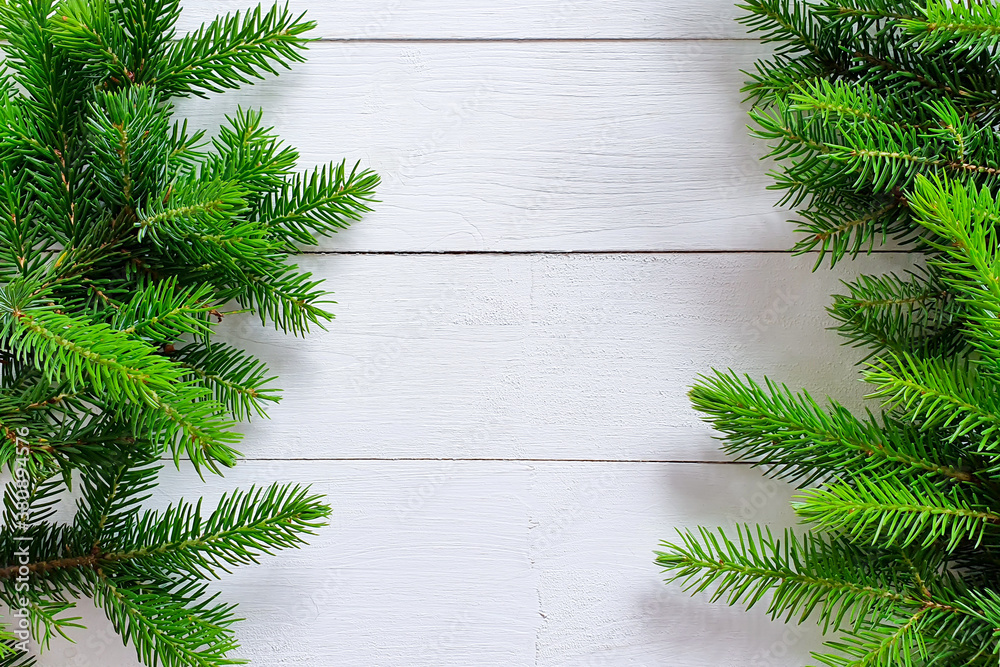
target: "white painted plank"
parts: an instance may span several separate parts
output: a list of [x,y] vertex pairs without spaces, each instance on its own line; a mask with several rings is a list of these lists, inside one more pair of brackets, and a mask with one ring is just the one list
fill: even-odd
[[649,544],[675,537],[675,528],[701,526],[733,528],[738,523],[763,523],[774,526],[793,526],[796,522],[788,507],[790,490],[746,468],[730,466],[633,464],[558,466],[550,464],[536,466],[533,498],[538,526],[532,530],[533,560],[541,572],[540,603],[545,617],[539,633],[537,665],[548,667],[624,667],[628,665],[694,667],[778,667],[808,664],[809,652],[819,647],[819,634],[815,626],[787,626],[771,623],[760,609],[747,613],[708,602],[706,594],[693,598],[676,586],[664,586],[657,568],[649,570]]
[[772,378],[856,403],[863,387],[854,374],[858,352],[841,346],[824,309],[842,279],[863,271],[907,270],[912,258],[901,254],[881,254],[810,274],[812,258],[775,254],[492,255],[345,255],[301,257],[301,265],[325,280],[337,300],[335,322],[303,341],[260,327],[259,320],[233,317],[224,323],[226,335],[268,361],[285,391],[285,401],[271,410],[273,421],[254,421],[241,448],[248,457],[414,457],[675,460],[720,460],[717,444],[691,407],[685,392],[697,375],[717,366]]
[[385,177],[375,214],[324,244],[328,249],[394,251],[461,250],[665,250],[786,249],[794,243],[788,214],[773,207],[777,196],[768,190],[767,165],[758,162],[764,148],[749,139],[739,90],[744,77],[740,72],[765,51],[755,42],[656,42],[652,43],[319,44],[307,64],[257,86],[204,101],[183,101],[179,108],[201,127],[214,128],[239,105],[264,107],[282,137],[302,150],[304,166],[347,157],[376,169]]
[[[789,525],[788,488],[763,482],[758,473],[741,466],[704,465],[481,462],[245,462],[222,484],[200,485],[189,470],[166,473],[158,503],[203,493],[214,498],[225,489],[277,479],[311,483],[330,498],[336,516],[307,549],[264,559],[261,565],[225,575],[219,585],[226,600],[240,601],[242,656],[261,666],[306,665],[317,667],[530,667],[658,665],[713,667],[724,665],[800,666],[816,643],[816,629],[808,625],[800,635],[769,621],[761,610],[728,609],[664,586],[652,558],[658,542],[680,526],[725,525],[744,520]],[[87,618],[97,630],[75,648],[61,641],[44,659],[41,667],[133,667],[137,662],[92,611]]]
[[[655,38],[678,39],[707,38],[743,38],[746,30],[734,20],[740,13],[734,0],[538,0],[341,0],[293,0],[291,6],[294,11],[307,11],[310,18],[319,24],[313,36],[338,39],[395,39],[588,38]],[[190,30],[220,13],[237,11],[256,4],[251,0],[186,0],[179,30]]]

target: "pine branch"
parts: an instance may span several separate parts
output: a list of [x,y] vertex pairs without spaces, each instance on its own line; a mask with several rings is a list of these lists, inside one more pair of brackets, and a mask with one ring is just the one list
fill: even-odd
[[806,220],[799,223],[797,231],[805,235],[792,249],[797,255],[818,251],[814,270],[829,256],[831,268],[847,255],[852,259],[863,251],[870,253],[874,248],[876,241],[883,244],[891,234],[901,239],[909,235],[910,222],[908,211],[895,199],[870,203],[857,203],[841,197],[835,202],[826,202],[820,197],[814,197],[808,208],[798,213]]
[[138,239],[155,246],[158,261],[165,269],[187,267],[198,268],[210,263],[214,270],[241,281],[246,273],[269,274],[275,272],[282,257],[283,245],[272,238],[266,226],[245,219],[247,191],[234,181],[217,181],[176,183],[164,202],[155,202],[137,214]]
[[[298,335],[308,332],[313,324],[323,329],[323,324],[333,319],[334,315],[323,309],[322,305],[336,303],[328,300],[329,293],[319,288],[323,281],[313,279],[312,274],[299,272],[296,265],[278,265],[269,276],[245,273],[239,282],[230,280],[224,275],[212,281],[219,287],[221,297],[235,299],[243,306],[258,315],[263,323],[272,322],[277,329]],[[213,271],[226,268],[211,264],[204,269],[210,276]]]
[[767,467],[772,475],[816,486],[803,491],[793,506],[813,530],[802,538],[776,539],[764,529],[739,528],[734,539],[711,532],[687,533],[658,558],[670,577],[693,591],[711,590],[714,598],[751,605],[768,598],[772,615],[788,621],[817,617],[825,632],[844,630],[816,660],[838,667],[984,667],[1000,660],[1000,548],[996,547],[1000,521],[997,447],[1000,365],[1000,258],[996,234],[1000,209],[989,189],[1000,186],[998,123],[1000,12],[994,3],[890,0],[785,0],[750,3],[748,25],[776,44],[776,57],[758,64],[748,83],[756,136],[767,141],[780,166],[771,173],[784,203],[802,207],[798,251],[814,251],[832,265],[892,237],[924,253],[927,267],[910,276],[861,276],[830,309],[848,343],[865,348],[871,363],[864,375],[887,412],[859,419],[835,402],[822,409],[810,396],[767,381],[764,387],[729,373],[703,378],[691,393],[693,403],[723,435],[726,449],[738,458]]
[[843,81],[832,82],[824,79],[814,79],[798,85],[787,97],[789,108],[796,111],[807,112],[826,123],[856,123],[877,122],[898,125],[900,115],[908,115],[909,111],[901,109],[893,99],[884,97],[869,85],[860,86]]
[[1000,45],[1000,7],[991,3],[957,3],[944,0],[926,0],[926,6],[916,8],[923,16],[905,19],[900,24],[915,36],[913,42],[925,51],[945,50],[972,58],[986,52],[996,59],[995,47]]
[[231,423],[219,417],[220,407],[206,399],[207,389],[184,381],[185,370],[157,353],[152,346],[114,330],[107,324],[94,324],[62,314],[55,307],[36,305],[30,284],[17,282],[0,291],[0,338],[6,340],[18,359],[35,363],[51,381],[65,381],[71,389],[86,386],[94,395],[94,400],[104,403],[128,416],[134,424],[137,432],[170,445],[178,462],[181,452],[187,453],[196,466],[233,465],[237,453],[229,446],[240,438],[230,430]]
[[168,49],[162,69],[152,81],[158,89],[168,94],[181,96],[191,94],[204,97],[206,92],[221,92],[263,78],[265,73],[278,74],[277,67],[289,68],[290,64],[304,61],[301,51],[305,48],[307,41],[302,35],[315,27],[314,23],[291,13],[287,5],[283,7],[276,3],[267,11],[260,5],[241,16],[240,12],[219,18],[177,41]]
[[119,82],[134,81],[136,75],[131,71],[126,52],[127,37],[123,26],[112,18],[112,10],[107,0],[63,0],[46,28],[53,42],[79,61],[98,67],[102,70],[97,76],[102,80],[108,78]]
[[826,3],[817,3],[815,7],[816,13],[831,20],[849,24],[859,28],[894,22],[898,20],[915,18],[920,16],[919,10],[911,0],[826,0]]
[[126,335],[139,337],[148,342],[164,345],[173,343],[185,335],[208,337],[212,334],[211,314],[218,307],[210,287],[203,285],[181,288],[173,278],[157,283],[150,282],[140,285],[130,301],[113,307],[110,326]]
[[278,550],[298,547],[305,543],[304,538],[323,525],[330,511],[308,488],[295,485],[274,485],[268,488],[253,488],[223,496],[214,512],[206,518],[201,517],[201,501],[193,505],[182,502],[162,512],[146,512],[131,528],[130,533],[115,545],[115,551],[102,553],[98,560],[102,568],[114,571],[136,565],[145,569],[183,573],[196,578],[214,577],[218,569],[229,573],[229,567],[256,562],[262,554],[272,555]]
[[96,603],[103,608],[116,630],[135,647],[139,659],[148,664],[161,664],[165,667],[212,667],[241,664],[245,661],[227,659],[226,655],[238,646],[230,627],[237,621],[233,605],[213,604],[214,598],[206,595],[206,587],[177,582],[146,580],[120,582],[100,571],[95,571],[94,598]]
[[130,208],[144,205],[146,201],[156,195],[164,180],[169,146],[167,139],[169,130],[168,107],[161,105],[153,89],[143,86],[135,86],[119,92],[100,94],[99,100],[90,107],[89,140],[95,171],[95,181],[106,201],[113,204]]
[[900,615],[886,622],[880,623],[871,628],[848,633],[843,638],[826,642],[825,646],[837,650],[838,654],[814,655],[825,665],[832,667],[895,667],[899,665],[928,664],[919,661],[932,660],[937,654],[922,633],[939,620],[939,614],[934,614],[931,608],[921,608],[908,615]]
[[736,5],[747,13],[738,20],[749,28],[749,34],[755,34],[764,43],[778,43],[776,51],[779,55],[797,51],[804,51],[816,56],[823,54],[820,35],[821,25],[815,20],[815,16],[799,3],[789,0],[750,0],[744,4]]
[[[80,503],[73,530],[50,531],[48,539],[29,542],[33,559],[25,566],[34,576],[33,595],[44,588],[68,589],[93,597],[128,643],[134,646],[140,659],[148,664],[213,666],[241,663],[225,657],[236,645],[230,626],[236,621],[233,605],[217,604],[200,580],[215,576],[217,570],[255,561],[261,555],[304,544],[304,538],[323,525],[330,509],[302,486],[278,485],[225,495],[211,514],[203,519],[200,502],[193,505],[182,502],[162,512],[146,512],[135,522],[136,506],[144,500],[155,483],[159,463],[147,455],[127,455],[113,467],[89,470],[82,487],[86,499]],[[19,562],[0,568],[0,579],[9,590],[23,564]],[[62,631],[72,626],[73,619],[57,618],[68,607],[59,604],[46,615]],[[8,562],[17,561],[10,547]]]
[[[53,637],[72,637],[81,626],[73,608],[78,598],[91,596],[105,609],[115,628],[148,665],[233,665],[235,609],[209,595],[203,580],[281,549],[299,546],[322,525],[330,509],[307,489],[280,484],[225,496],[217,508],[204,517],[201,502],[182,502],[163,512],[142,512],[141,504],[153,491],[162,453],[190,459],[198,472],[235,464],[236,424],[280,397],[264,362],[214,339],[227,301],[297,335],[334,317],[322,308],[329,292],[290,261],[298,246],[345,227],[369,209],[378,176],[342,161],[297,174],[298,153],[263,125],[263,112],[239,110],[206,148],[206,131],[174,119],[173,96],[197,96],[237,88],[302,60],[311,23],[280,4],[220,18],[177,40],[179,0],[12,0],[0,4],[5,58],[0,70],[0,464],[9,470],[0,531],[0,604],[29,610],[28,627],[35,643],[45,648]],[[16,653],[0,623],[0,667],[31,664]],[[70,491],[77,500],[76,513],[67,524],[57,510]],[[28,544],[31,586],[21,591],[22,544]]]
[[753,71],[743,73],[749,77],[741,92],[747,93],[746,101],[751,101],[756,106],[764,107],[784,99],[788,94],[796,91],[802,86],[832,74],[834,70],[813,59],[802,60],[779,54],[774,56],[772,60],[760,60],[756,62]]
[[996,226],[1000,221],[1000,203],[996,202],[988,190],[921,178],[915,186],[914,209],[919,222],[926,228],[938,236],[940,240],[929,239],[928,243],[942,254],[942,258],[933,260],[933,265],[941,271],[943,277],[955,290],[968,313],[969,331],[974,346],[984,355],[986,363],[995,371],[1000,368],[1000,323],[995,315],[1000,311],[1000,255],[997,250]]
[[718,372],[713,376],[702,376],[690,394],[693,404],[725,437],[724,449],[738,459],[766,467],[772,476],[793,480],[804,486],[833,474],[860,474],[867,471],[927,474],[940,479],[974,483],[978,477],[969,470],[946,463],[936,434],[930,431],[924,433],[890,421],[880,424],[869,415],[868,420],[859,420],[837,403],[831,401],[829,411],[825,411],[806,393],[794,394],[786,387],[767,380],[763,388],[748,378]]
[[258,215],[273,234],[288,241],[311,245],[317,245],[315,235],[327,236],[347,227],[371,210],[367,204],[374,201],[373,196],[381,178],[369,170],[359,171],[359,165],[355,165],[350,173],[346,171],[346,162],[318,167],[310,173],[293,175],[276,191],[262,200]]
[[878,477],[858,475],[848,481],[829,484],[821,488],[807,490],[792,504],[797,514],[820,530],[848,535],[852,541],[883,547],[895,545],[907,547],[915,543],[926,549],[941,539],[948,551],[954,551],[960,543],[968,541],[977,546],[981,544],[987,529],[1000,524],[1000,517],[956,487],[945,491],[923,479],[907,480],[892,476]]
[[891,273],[878,277],[861,276],[858,281],[845,284],[849,291],[848,295],[835,295],[833,305],[828,311],[839,323],[836,330],[854,347],[868,347],[869,352],[862,361],[887,353],[909,353],[922,357],[957,353],[966,346],[960,334],[964,323],[960,318],[962,308],[936,272],[923,275],[912,274],[907,281]]
[[891,355],[876,362],[864,375],[865,381],[875,386],[875,390],[867,397],[881,399],[884,405],[899,411],[907,419],[920,422],[924,429],[934,428],[947,429],[950,442],[967,437],[977,444],[980,452],[992,452],[1000,423],[1000,399],[982,379],[976,367],[966,360],[950,358],[922,359],[906,353]]
[[164,57],[175,36],[174,27],[180,15],[180,0],[115,0],[112,6],[113,18],[120,23],[130,38],[128,45],[129,58],[135,83],[147,83]]
[[189,371],[193,379],[211,389],[214,400],[226,406],[233,418],[242,421],[251,419],[251,415],[266,416],[264,402],[279,402],[281,391],[269,385],[276,379],[269,374],[266,364],[238,349],[219,343],[194,343],[177,350],[171,357]]
[[685,590],[697,593],[712,590],[711,600],[724,600],[730,605],[741,604],[750,608],[769,596],[768,613],[774,618],[803,622],[815,613],[825,630],[836,631],[843,627],[858,629],[891,617],[896,609],[928,606],[952,613],[961,613],[942,604],[919,599],[898,590],[898,582],[877,566],[880,559],[865,551],[841,541],[827,541],[809,533],[799,537],[786,530],[782,538],[775,538],[768,529],[737,526],[735,539],[729,539],[721,529],[716,533],[701,527],[698,532],[680,531],[680,543],[662,543],[665,551],[657,552],[657,562],[668,574],[668,582],[677,581]]
[[292,175],[298,156],[297,151],[282,144],[271,128],[263,127],[263,110],[246,110],[239,108],[234,116],[227,116],[228,125],[222,127],[219,135],[212,140],[214,152],[208,154],[202,165],[202,180],[218,179],[237,183],[259,197],[278,190],[285,186],[286,178]]

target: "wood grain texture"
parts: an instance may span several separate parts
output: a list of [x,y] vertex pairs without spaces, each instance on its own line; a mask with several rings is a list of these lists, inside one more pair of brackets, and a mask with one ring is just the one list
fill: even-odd
[[[787,486],[763,483],[757,473],[742,466],[494,462],[245,462],[222,483],[200,484],[190,470],[168,471],[154,505],[203,494],[214,500],[224,490],[277,479],[309,484],[328,496],[336,511],[332,523],[303,551],[287,552],[223,577],[218,586],[227,600],[240,600],[242,650],[238,654],[256,665],[330,667],[543,667],[628,665],[702,667],[790,667],[803,664],[817,640],[813,627],[795,633],[768,621],[762,610],[729,609],[663,586],[652,558],[659,541],[677,528],[703,523],[726,526],[748,520],[790,525]],[[135,660],[92,608],[86,615],[94,630],[77,647],[58,641],[40,667],[135,667]]]
[[912,265],[907,255],[880,255],[810,274],[813,258],[774,254],[702,255],[570,255],[354,255],[301,257],[301,263],[335,291],[337,318],[326,332],[317,332],[303,342],[260,327],[259,320],[232,318],[224,323],[226,336],[267,360],[285,390],[283,402],[271,410],[272,420],[249,424],[242,450],[247,456],[273,458],[528,458],[720,461],[717,442],[691,409],[685,392],[697,375],[715,366],[772,378],[856,403],[864,386],[855,379],[857,352],[841,346],[824,309],[842,278],[891,266],[901,272]]
[[[286,392],[270,419],[246,426],[245,461],[222,482],[202,486],[189,470],[167,472],[153,505],[273,480],[313,483],[334,505],[334,521],[304,550],[266,559],[218,582],[224,598],[242,602],[241,656],[268,667],[790,667],[803,664],[817,644],[816,633],[769,622],[762,610],[728,609],[662,584],[651,551],[677,527],[758,522],[790,526],[789,490],[745,466],[723,465],[713,435],[690,408],[685,392],[695,376],[715,366],[771,377],[858,405],[863,388],[851,375],[857,354],[840,346],[824,310],[841,277],[913,266],[904,255],[882,255],[810,274],[811,258],[720,251],[786,250],[794,241],[786,212],[776,209],[760,157],[765,149],[747,137],[739,71],[767,52],[734,22],[733,0],[365,0],[294,0],[319,23],[309,63],[241,92],[178,105],[199,126],[213,128],[239,105],[265,107],[267,118],[309,165],[347,156],[379,171],[384,179],[376,212],[322,246],[336,254],[303,256],[300,263],[336,291],[338,320],[304,341],[286,338],[248,319],[227,318],[225,335],[268,361]],[[59,642],[40,667],[136,667],[134,656],[91,608],[84,613],[93,628],[77,646]],[[244,0],[186,1],[182,29],[245,5]],[[600,254],[392,254],[430,251],[592,251]],[[694,254],[625,254],[617,251],[689,251]]]
[[745,109],[740,106],[741,67],[747,68],[765,51],[757,42],[718,42],[463,44],[318,44],[307,64],[244,91],[217,96],[211,102],[183,101],[179,108],[200,127],[215,128],[240,105],[266,108],[266,118],[290,144],[301,149],[303,166],[345,157],[376,169],[384,177],[375,214],[323,244],[327,249],[390,251],[683,250],[788,249],[794,241],[788,214],[773,207],[777,195],[765,189],[770,182],[759,159],[765,149],[747,137]]
[[[401,0],[292,0],[291,6],[294,11],[307,11],[310,18],[319,24],[314,37],[338,39],[491,39],[502,38],[525,39],[551,38],[572,39],[712,39],[745,37],[745,29],[734,21],[739,12],[731,0],[664,0],[657,2],[641,0]],[[249,5],[245,0],[186,1],[179,29],[183,31],[194,29],[202,22],[211,20],[218,14],[243,9]]]

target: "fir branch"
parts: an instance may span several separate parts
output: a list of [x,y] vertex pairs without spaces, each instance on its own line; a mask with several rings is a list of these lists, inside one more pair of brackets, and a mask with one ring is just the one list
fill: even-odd
[[185,370],[162,356],[151,346],[114,330],[107,324],[94,324],[62,314],[51,306],[39,306],[24,297],[32,292],[28,284],[18,284],[0,292],[0,338],[4,338],[21,361],[33,360],[51,381],[65,381],[72,388],[85,386],[95,394],[95,398],[131,416],[138,432],[166,443],[172,448],[178,461],[181,452],[187,453],[196,465],[234,464],[236,453],[230,445],[238,441],[239,436],[230,430],[231,423],[219,417],[220,407],[206,399],[207,389],[184,381]]
[[180,288],[175,279],[167,279],[158,283],[149,282],[139,286],[131,300],[115,308],[111,318],[111,326],[128,336],[137,336],[149,342],[162,345],[173,343],[185,335],[207,337],[212,334],[212,321],[210,315],[218,305],[209,286],[201,285]]
[[170,148],[168,141],[169,132],[168,107],[161,104],[155,90],[146,86],[135,86],[117,92],[99,93],[98,99],[90,106],[89,140],[95,171],[95,181],[106,201],[125,207],[140,207],[157,194],[165,179],[165,169]]
[[331,510],[306,488],[296,485],[273,485],[267,488],[253,488],[224,495],[211,515],[202,519],[201,501],[193,505],[182,502],[162,512],[146,512],[130,529],[128,535],[116,543],[116,550],[102,553],[98,559],[101,568],[115,571],[121,567],[137,563],[143,567],[182,573],[201,578],[215,576],[216,570],[226,571],[233,566],[255,562],[263,554],[271,555],[278,550],[298,547],[304,544],[304,538],[323,525]]
[[797,51],[805,51],[817,56],[824,55],[820,45],[820,35],[821,26],[815,19],[815,15],[798,3],[791,0],[750,0],[743,4],[736,5],[747,13],[738,20],[748,27],[750,34],[760,33],[759,38],[764,43],[777,42],[777,53],[781,54]]
[[840,323],[836,328],[849,344],[858,347],[867,347],[869,351],[863,362],[874,356],[886,353],[911,353],[917,356],[928,357],[961,351],[966,345],[961,333],[964,324],[960,317],[962,311],[948,287],[935,272],[922,275],[912,274],[907,281],[891,273],[879,277],[861,276],[857,281],[845,284],[849,291],[847,295],[835,295],[833,304],[829,311],[832,317]]
[[931,261],[941,272],[943,277],[957,292],[959,301],[966,307],[969,333],[975,346],[984,355],[986,363],[995,370],[1000,369],[1000,324],[996,315],[1000,310],[1000,254],[997,249],[996,231],[1000,218],[1000,205],[988,190],[938,180],[920,179],[915,186],[914,209],[920,224],[938,236],[940,240],[928,239],[929,244],[940,252],[942,257]]
[[914,664],[914,660],[930,660],[935,654],[921,633],[940,620],[940,614],[933,614],[933,608],[919,608],[910,615],[900,615],[867,628],[847,633],[842,638],[825,642],[825,646],[837,650],[838,654],[815,655],[823,664],[832,667],[894,667],[898,665]]
[[134,81],[135,75],[129,68],[125,52],[127,40],[123,27],[112,18],[112,10],[107,0],[64,0],[58,7],[47,28],[54,43],[78,60],[101,67],[103,71],[97,76],[101,79],[111,78],[119,82]]
[[273,132],[273,128],[263,126],[263,111],[238,109],[235,115],[226,117],[228,124],[222,127],[219,135],[212,140],[213,152],[208,154],[201,166],[201,177],[203,181],[216,179],[236,183],[259,197],[280,189],[285,186],[286,178],[292,175],[298,156],[297,151],[283,144]]
[[[283,484],[228,495],[212,513],[203,517],[200,503],[180,503],[163,512],[141,512],[141,503],[152,493],[163,452],[190,459],[199,472],[235,464],[235,420],[259,414],[280,395],[262,361],[214,340],[223,304],[231,300],[296,335],[333,318],[321,306],[328,292],[289,261],[297,246],[344,227],[368,210],[378,177],[340,161],[301,175],[295,172],[298,153],[265,127],[261,111],[239,111],[205,149],[206,132],[175,120],[171,98],[235,89],[302,60],[310,23],[281,5],[228,15],[176,40],[179,0],[13,0],[0,3],[5,59],[0,71],[0,462],[14,475],[4,488],[4,528],[0,530],[0,603],[29,610],[29,631],[40,646],[81,627],[72,611],[77,597],[93,596],[144,663],[164,665],[235,665],[234,607],[214,602],[201,581],[280,549],[298,546],[325,522],[329,508],[306,489]],[[21,536],[28,538],[32,584],[27,592],[18,590]],[[9,637],[0,631],[0,666],[29,664],[10,652]],[[55,509],[73,487],[78,509],[68,524]]]
[[867,397],[881,399],[884,405],[896,409],[908,419],[921,422],[923,428],[947,429],[951,441],[967,437],[978,443],[979,451],[991,451],[1000,425],[1000,399],[982,381],[977,368],[966,360],[951,358],[922,359],[907,353],[888,355],[874,363],[864,375],[864,380],[876,387]]
[[[319,288],[323,281],[314,280],[311,273],[298,271],[298,267],[293,265],[280,265],[275,267],[272,274],[268,276],[245,273],[239,282],[228,280],[226,276],[217,277],[213,281],[219,288],[221,297],[235,299],[243,306],[260,317],[262,323],[271,322],[278,329],[298,335],[308,332],[313,324],[323,329],[323,324],[334,319],[333,314],[323,309],[322,305],[335,302],[328,300],[329,293]],[[218,265],[209,265],[203,268],[207,278],[220,269],[226,268]]]
[[859,419],[835,402],[822,409],[810,396],[767,381],[764,387],[729,373],[703,379],[691,392],[693,403],[723,435],[728,452],[802,484],[817,484],[799,495],[794,508],[814,529],[803,538],[776,539],[762,529],[739,528],[735,540],[701,529],[659,555],[670,576],[694,591],[713,590],[715,599],[753,604],[773,593],[769,609],[774,617],[803,621],[812,611],[826,631],[845,630],[816,660],[835,667],[993,666],[1000,657],[1000,576],[997,433],[1000,422],[997,381],[1000,376],[1000,258],[996,237],[1000,208],[989,189],[1000,186],[997,98],[1000,82],[998,10],[992,3],[888,0],[791,0],[752,4],[750,25],[778,43],[778,55],[749,76],[756,136],[766,139],[780,166],[771,174],[785,204],[803,205],[799,250],[815,250],[835,263],[891,236],[927,255],[926,269],[909,276],[861,276],[830,309],[848,343],[866,348],[871,363],[864,375],[888,412]]
[[193,343],[173,352],[172,358],[191,373],[193,378],[212,390],[213,399],[226,406],[233,418],[241,421],[250,419],[251,415],[266,416],[264,402],[279,402],[281,391],[269,385],[275,380],[263,362],[240,350],[220,343]]
[[380,182],[380,177],[369,170],[359,170],[359,165],[355,164],[350,172],[346,172],[346,162],[319,167],[307,174],[297,174],[291,177],[276,191],[263,199],[258,214],[273,234],[295,242],[311,245],[317,244],[315,236],[327,236],[341,229],[345,229],[370,209],[367,204],[372,202],[375,189]]
[[770,475],[797,481],[802,486],[835,474],[858,474],[871,470],[886,474],[890,471],[928,474],[939,478],[964,482],[979,481],[974,472],[950,465],[944,461],[934,433],[924,436],[918,431],[890,421],[880,424],[870,416],[867,420],[858,420],[844,407],[832,401],[828,411],[821,409],[808,393],[795,394],[786,387],[766,380],[764,388],[748,378],[742,379],[736,375],[717,372],[714,376],[703,376],[690,393],[692,403],[725,437],[724,449],[738,460],[749,461],[767,468]]
[[815,268],[821,264],[825,258],[829,257],[831,268],[847,255],[853,259],[864,250],[871,253],[877,238],[883,241],[891,233],[907,233],[908,214],[897,199],[860,209],[853,207],[849,201],[842,200],[830,207],[820,200],[814,199],[809,208],[799,212],[806,221],[800,223],[797,231],[805,235],[792,249],[797,255],[818,251]]
[[895,545],[905,548],[916,542],[925,549],[941,539],[948,551],[954,551],[960,543],[967,541],[979,546],[988,527],[1000,525],[1000,516],[969,497],[957,487],[945,491],[929,483],[925,479],[907,480],[892,476],[876,477],[857,475],[850,480],[804,491],[792,505],[797,514],[820,530],[849,535],[852,541],[883,547]]
[[171,95],[193,95],[204,96],[208,92],[221,92],[262,78],[267,73],[277,75],[277,67],[289,68],[290,64],[305,60],[301,54],[307,42],[302,35],[315,27],[314,23],[291,13],[287,5],[283,7],[276,3],[267,11],[260,5],[241,16],[240,12],[217,19],[180,39],[168,49],[162,69],[152,81],[159,90]]
[[[897,590],[897,581],[890,579],[876,566],[879,560],[869,553],[842,541],[828,541],[811,534],[799,537],[786,530],[781,538],[775,538],[768,528],[737,526],[735,539],[731,539],[721,530],[713,532],[701,527],[697,532],[679,531],[680,543],[663,542],[656,561],[669,574],[668,581],[678,581],[685,590],[693,592],[712,590],[711,600],[725,599],[730,606],[739,603],[749,608],[769,596],[768,613],[774,618],[803,622],[815,613],[825,629],[835,631],[843,627],[859,628],[862,624],[890,616],[897,607],[920,608],[929,603]],[[931,602],[937,607],[944,608],[942,604]]]
[[180,16],[180,0],[115,0],[112,5],[113,18],[119,22],[130,38],[127,45],[134,83],[149,83],[150,76],[157,71],[158,67],[175,36],[174,27]]
[[168,581],[152,581],[120,582],[98,570],[94,574],[94,598],[96,603],[104,609],[114,628],[135,646],[138,658],[147,664],[161,664],[165,667],[217,667],[244,663],[224,657],[237,646],[231,627],[237,620],[233,605],[213,604],[214,597],[208,597],[204,586]]
[[1000,7],[988,2],[984,3],[973,2],[965,3],[950,2],[946,0],[927,0],[925,7],[916,7],[923,16],[904,19],[900,24],[914,36],[914,43],[925,51],[947,50],[968,57],[975,57],[985,52],[996,58],[995,47],[1000,44]]

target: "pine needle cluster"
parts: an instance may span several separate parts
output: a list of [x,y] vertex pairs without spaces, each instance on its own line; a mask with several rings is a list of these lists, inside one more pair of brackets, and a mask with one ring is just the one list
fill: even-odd
[[0,535],[0,601],[11,611],[0,633],[0,667],[34,664],[24,648],[46,647],[56,635],[72,636],[79,623],[72,610],[79,597],[91,597],[145,664],[167,667],[233,665],[235,609],[206,590],[207,580],[267,553],[303,544],[330,512],[322,498],[299,486],[281,484],[228,493],[213,509],[184,500],[162,511],[144,510],[164,458],[199,473],[218,473],[238,462],[239,422],[263,414],[280,395],[264,362],[216,338],[217,323],[237,313],[249,313],[285,332],[301,336],[331,320],[328,295],[317,279],[294,265],[294,254],[366,213],[379,177],[339,161],[301,172],[295,149],[282,143],[257,110],[239,110],[211,137],[175,117],[172,100],[234,90],[303,60],[312,23],[279,4],[221,17],[187,35],[176,34],[180,0],[3,0],[0,4],[3,59],[0,88],[0,464],[8,470]]
[[877,407],[859,416],[831,399],[822,405],[806,393],[725,371],[702,377],[690,393],[694,405],[723,436],[725,451],[801,488],[792,506],[807,528],[777,534],[765,527],[683,531],[656,555],[671,581],[731,604],[765,604],[773,618],[791,622],[817,621],[830,638],[815,661],[830,667],[951,667],[1000,664],[1000,331],[1000,217],[997,97],[1000,92],[1000,11],[995,4],[941,0],[749,0],[745,24],[776,48],[774,58],[758,64],[748,83],[757,135],[769,141],[779,165],[773,176],[784,201],[800,207],[802,239],[796,248],[835,263],[891,236],[924,254],[924,269],[907,276],[864,276],[835,298],[831,312],[848,343],[865,349],[863,378]]

